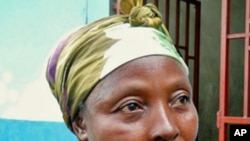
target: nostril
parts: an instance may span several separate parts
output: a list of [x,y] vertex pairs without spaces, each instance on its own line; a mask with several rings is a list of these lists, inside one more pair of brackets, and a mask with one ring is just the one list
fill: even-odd
[[174,141],[176,139],[178,139],[176,138],[180,135],[178,133],[176,134],[175,135],[166,137],[162,136],[158,136],[153,140],[156,141]]
[[161,137],[156,137],[155,141],[163,141],[165,140]]
[[174,135],[172,140],[175,140],[179,135],[177,132],[175,136]]

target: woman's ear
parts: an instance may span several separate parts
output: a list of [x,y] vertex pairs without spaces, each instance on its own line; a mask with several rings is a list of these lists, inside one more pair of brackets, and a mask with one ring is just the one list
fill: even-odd
[[74,132],[77,136],[80,141],[88,141],[86,126],[85,120],[84,120],[83,116],[79,116],[73,121],[72,126]]

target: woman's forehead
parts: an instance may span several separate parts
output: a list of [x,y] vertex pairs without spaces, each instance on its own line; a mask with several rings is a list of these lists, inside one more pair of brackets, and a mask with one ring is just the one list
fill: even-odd
[[[116,92],[113,91],[121,91],[129,89],[147,89],[147,87],[151,87],[152,83],[165,83],[165,85],[169,81],[176,86],[177,85],[181,85],[186,86],[191,89],[190,82],[189,82],[187,73],[184,68],[179,62],[174,59],[170,57],[162,56],[146,56],[129,62],[121,66],[109,74],[97,84],[93,91],[91,92],[90,97],[94,97],[97,99],[106,98]],[[166,87],[163,84],[162,86]]]

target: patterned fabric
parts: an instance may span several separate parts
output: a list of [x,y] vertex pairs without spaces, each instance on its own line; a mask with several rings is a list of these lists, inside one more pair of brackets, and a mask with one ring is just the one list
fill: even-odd
[[[161,17],[157,9],[152,3],[145,6],[138,6],[138,4],[128,4],[128,2],[139,2],[134,0],[121,0],[121,9],[124,11],[133,11],[132,13],[123,15],[118,15],[104,18],[81,28],[62,41],[57,47],[55,51],[51,56],[49,60],[46,75],[52,92],[58,101],[66,124],[67,124],[68,128],[72,130],[71,124],[78,112],[80,103],[84,101],[98,82],[114,70],[124,64],[135,59],[142,57],[154,55],[161,55],[171,57],[177,60],[185,69],[188,73],[188,69],[183,60],[177,52],[167,31],[161,22]],[[124,5],[131,8],[128,10],[124,9]],[[135,9],[131,7],[136,6]]]

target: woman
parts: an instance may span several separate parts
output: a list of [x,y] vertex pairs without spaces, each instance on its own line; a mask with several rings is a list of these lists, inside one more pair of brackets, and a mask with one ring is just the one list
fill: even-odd
[[60,43],[49,61],[46,76],[51,88],[52,92],[58,101],[66,124],[71,131],[82,141],[149,141],[153,140],[182,141],[194,141],[196,137],[198,128],[198,118],[196,110],[192,101],[192,89],[188,77],[188,69],[184,62],[177,52],[173,44],[167,31],[162,23],[161,15],[157,9],[153,4],[148,4],[142,7],[142,0],[121,0],[120,4],[122,15],[116,15],[102,19],[81,28]]

